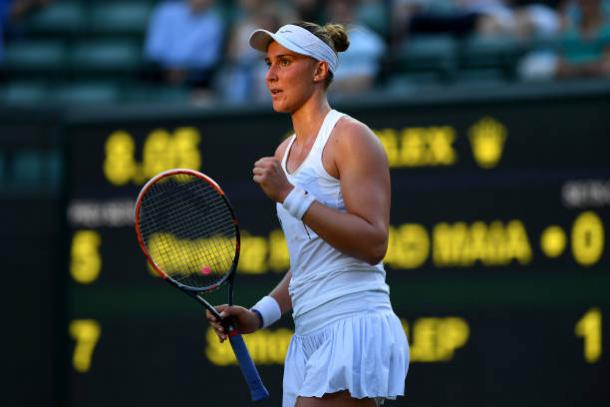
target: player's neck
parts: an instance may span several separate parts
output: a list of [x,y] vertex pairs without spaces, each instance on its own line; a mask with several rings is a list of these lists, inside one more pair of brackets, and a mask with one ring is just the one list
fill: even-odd
[[317,135],[326,115],[331,109],[325,96],[319,99],[315,98],[309,99],[298,111],[294,112],[291,116],[293,127],[299,144],[313,140]]

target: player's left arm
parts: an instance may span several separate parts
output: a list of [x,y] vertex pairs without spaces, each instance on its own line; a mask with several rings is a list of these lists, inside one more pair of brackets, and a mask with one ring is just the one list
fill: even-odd
[[387,157],[379,140],[367,126],[351,118],[346,118],[339,122],[325,148],[324,161],[332,166],[339,178],[342,193],[347,212],[341,212],[315,201],[304,215],[303,221],[332,246],[344,253],[372,264],[376,264],[384,258],[387,249],[391,194],[390,178]]

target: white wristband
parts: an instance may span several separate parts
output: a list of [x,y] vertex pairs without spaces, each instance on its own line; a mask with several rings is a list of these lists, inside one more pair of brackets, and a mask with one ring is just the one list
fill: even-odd
[[294,187],[284,200],[282,204],[285,210],[297,219],[301,220],[306,212],[315,200],[315,198],[305,190],[295,185]]
[[262,319],[262,327],[268,327],[281,318],[281,311],[280,307],[278,303],[273,297],[269,296],[265,296],[254,305],[250,310],[255,310],[259,312]]

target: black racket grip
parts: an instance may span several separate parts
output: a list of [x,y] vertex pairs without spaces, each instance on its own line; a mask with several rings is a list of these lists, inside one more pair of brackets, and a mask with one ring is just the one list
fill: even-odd
[[254,364],[249,353],[242,336],[235,328],[229,332],[229,339],[234,352],[243,375],[250,389],[251,395],[251,399],[254,401],[259,401],[269,398],[269,391],[266,389]]

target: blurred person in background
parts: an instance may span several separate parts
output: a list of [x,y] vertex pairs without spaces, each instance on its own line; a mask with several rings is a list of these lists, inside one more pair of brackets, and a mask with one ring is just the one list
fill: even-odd
[[464,13],[475,15],[477,18],[475,24],[475,30],[480,33],[485,33],[485,26],[487,21],[492,21],[494,25],[498,27],[498,30],[504,30],[514,24],[514,12],[511,0],[456,0],[457,7]]
[[[570,25],[578,25],[582,18],[582,11],[578,1],[576,0],[562,0],[562,10],[564,22],[564,26],[566,27]],[[601,0],[601,11],[604,19],[609,20],[610,18],[610,0]]]
[[395,37],[393,41],[394,45],[398,45],[410,35],[415,34],[431,34],[442,33],[460,36],[468,35],[476,31],[484,18],[491,18],[501,24],[506,24],[512,17],[512,12],[506,1],[501,0],[397,0],[394,4],[392,12],[393,33]]
[[430,34],[443,33],[458,36],[474,35],[489,36],[510,36],[523,39],[541,35],[548,36],[556,35],[560,31],[561,23],[561,17],[557,9],[561,1],[547,0],[543,1],[529,0],[439,0],[426,1],[418,0],[398,0],[394,8],[394,24],[399,25],[393,30],[399,42],[408,34]]
[[0,61],[4,60],[4,42],[6,22],[7,17],[9,8],[11,1],[9,0],[0,0]]
[[53,0],[9,0],[4,3],[10,3],[10,18],[14,20],[18,20],[39,9],[47,6],[53,2]]
[[179,1],[166,1],[157,5],[150,20],[145,45],[145,57],[157,65],[162,81],[172,85],[186,85],[193,88],[206,90],[210,88],[213,74],[220,61],[225,30],[223,19],[215,7],[215,0],[181,0]]
[[358,7],[361,2],[357,0],[334,0],[326,3],[325,14],[328,20],[344,25],[348,32],[350,43],[349,47],[342,55],[341,61],[335,74],[331,94],[342,95],[347,95],[372,89],[380,69],[380,60],[386,51],[386,45],[382,37],[365,25],[358,22],[356,18]]
[[610,17],[604,5],[610,3],[599,0],[571,0],[561,5],[562,14],[562,29],[557,39],[558,44],[552,44],[532,51],[525,55],[520,62],[518,70],[522,80],[539,80],[610,77]]
[[602,0],[577,0],[576,2],[579,18],[575,20],[567,19],[566,26],[562,35],[563,49],[559,56],[555,76],[559,79],[586,77],[610,77],[610,21],[604,11]]
[[251,33],[257,28],[261,28],[271,31],[275,31],[279,28],[281,17],[276,11],[278,9],[277,5],[265,0],[239,0],[236,18],[230,30],[225,57],[226,63],[218,73],[215,87],[224,101],[231,103],[243,103],[254,100],[267,100],[271,98],[264,84],[264,78],[266,71],[266,66],[259,53],[248,46],[248,40]]
[[322,21],[323,17],[324,3],[331,3],[333,0],[325,2],[321,0],[289,0],[289,6],[294,14],[295,15],[289,16],[289,21],[306,21],[318,23]]
[[512,8],[510,14],[503,14],[499,15],[491,14],[483,16],[478,24],[477,30],[480,35],[501,35],[510,36],[521,39],[548,38],[555,36],[561,31],[561,14],[559,10],[563,2],[562,0],[548,0],[544,2],[533,0],[511,1]]
[[0,0],[0,62],[3,58],[4,50],[4,43],[5,39],[18,38],[23,35],[22,28],[20,25],[21,21],[27,16],[36,11],[49,5],[54,0]]

